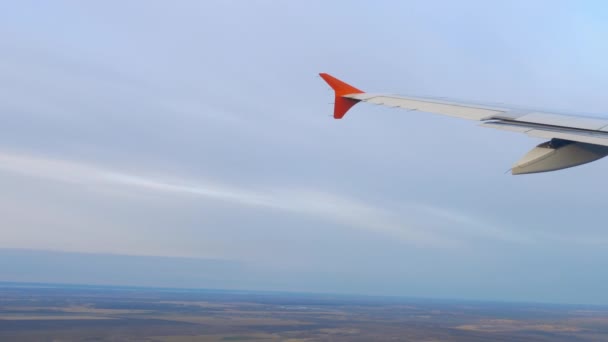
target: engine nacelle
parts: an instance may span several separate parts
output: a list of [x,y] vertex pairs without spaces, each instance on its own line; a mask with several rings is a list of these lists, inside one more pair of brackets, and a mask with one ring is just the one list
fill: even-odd
[[604,146],[564,140],[558,139],[551,139],[553,140],[540,144],[525,155],[525,156],[515,163],[511,170],[513,175],[535,173],[553,171],[580,165],[594,161],[604,157],[608,154],[608,146]]

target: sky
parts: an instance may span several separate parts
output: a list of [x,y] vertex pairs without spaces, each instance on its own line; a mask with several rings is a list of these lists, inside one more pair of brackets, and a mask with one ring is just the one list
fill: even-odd
[[[331,118],[333,93],[317,74],[325,71],[366,91],[442,96],[598,115],[608,112],[607,5],[599,1],[375,1],[318,1],[299,2],[253,1],[101,1],[7,2],[0,4],[0,245],[0,281],[38,281],[320,292],[442,298],[569,303],[607,304],[608,217],[603,189],[608,159],[553,173],[519,176],[505,174],[512,164],[541,141],[516,133],[485,129],[470,121],[361,104],[354,107],[342,121]],[[164,265],[137,270],[137,262],[122,262],[120,258]],[[90,272],[77,271],[85,259]]]

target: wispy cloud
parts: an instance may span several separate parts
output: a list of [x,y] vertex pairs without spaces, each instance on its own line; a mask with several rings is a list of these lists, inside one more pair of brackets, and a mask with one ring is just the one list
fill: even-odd
[[236,205],[278,210],[298,215],[310,216],[341,225],[390,235],[408,243],[427,246],[453,246],[459,244],[454,240],[443,238],[435,232],[426,229],[419,223],[411,222],[394,212],[350,197],[315,190],[294,188],[268,189],[247,189],[199,179],[191,181],[182,180],[176,181],[126,173],[112,169],[68,160],[12,153],[2,152],[0,156],[0,170],[40,178],[72,184],[79,184],[103,190],[112,187],[120,186],[123,192],[151,192],[182,196],[186,195],[230,203]]
[[82,185],[105,192],[119,187],[121,193],[145,195],[147,192],[160,193],[166,196],[192,196],[203,199],[222,202],[237,206],[257,207],[263,210],[278,210],[293,214],[313,217],[336,224],[388,235],[406,243],[422,246],[443,247],[460,247],[468,238],[494,240],[508,243],[527,244],[550,240],[557,242],[572,241],[584,244],[600,244],[604,242],[590,237],[577,236],[574,240],[564,236],[533,232],[523,233],[519,230],[501,226],[474,215],[470,215],[451,209],[415,202],[401,203],[397,205],[379,205],[359,200],[348,196],[316,190],[291,187],[283,188],[263,188],[249,189],[201,179],[187,180],[176,177],[169,179],[129,173],[110,168],[68,160],[7,152],[0,152],[0,171],[8,172],[75,185]]
[[459,234],[467,234],[470,236],[474,236],[522,244],[532,243],[535,240],[529,235],[521,234],[521,232],[513,229],[509,230],[501,227],[503,225],[498,225],[494,222],[490,222],[478,216],[474,216],[461,212],[446,208],[442,208],[437,206],[431,206],[419,203],[410,203],[408,207],[424,213],[429,217],[434,217],[443,219],[454,224],[459,231]]

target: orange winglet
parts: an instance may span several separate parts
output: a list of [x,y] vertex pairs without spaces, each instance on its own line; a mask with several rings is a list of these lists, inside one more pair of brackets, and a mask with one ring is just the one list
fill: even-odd
[[334,117],[335,119],[339,119],[343,118],[347,111],[353,106],[361,100],[351,99],[342,96],[352,94],[364,93],[364,92],[334,77],[326,73],[320,73],[319,75],[324,79],[335,92]]

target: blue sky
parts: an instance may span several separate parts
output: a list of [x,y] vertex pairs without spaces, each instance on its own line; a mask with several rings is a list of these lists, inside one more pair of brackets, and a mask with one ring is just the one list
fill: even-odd
[[[554,173],[513,177],[503,172],[540,141],[513,133],[482,129],[473,122],[359,104],[341,121],[331,119],[333,95],[317,74],[326,71],[366,91],[424,94],[597,114],[608,112],[605,90],[608,86],[606,5],[600,2],[550,1],[487,2],[483,1],[427,1],[331,2],[219,1],[41,2],[19,1],[0,5],[0,224],[0,248],[220,260],[247,270],[209,281],[192,277],[183,286],[357,293],[391,295],[608,304],[605,269],[608,251],[603,183],[608,166],[606,160]],[[139,279],[127,267],[108,276],[107,282],[136,284]],[[146,275],[145,285],[165,284],[170,272]],[[75,282],[97,281],[84,275],[69,278]],[[27,280],[49,281],[48,271]],[[3,280],[23,279],[5,270]]]

